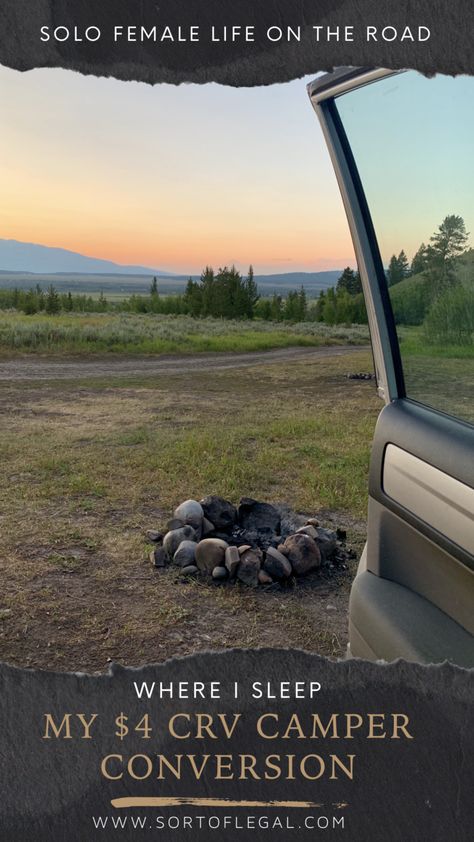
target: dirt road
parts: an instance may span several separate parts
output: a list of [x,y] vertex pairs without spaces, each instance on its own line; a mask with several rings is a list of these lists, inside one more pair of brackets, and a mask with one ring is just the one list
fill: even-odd
[[350,346],[328,346],[313,348],[289,348],[258,352],[238,353],[217,353],[186,355],[162,355],[155,357],[115,357],[73,358],[42,356],[21,357],[0,362],[0,381],[87,379],[97,377],[114,377],[167,374],[245,368],[260,364],[276,364],[295,359],[339,356],[360,351],[367,351],[367,346]]

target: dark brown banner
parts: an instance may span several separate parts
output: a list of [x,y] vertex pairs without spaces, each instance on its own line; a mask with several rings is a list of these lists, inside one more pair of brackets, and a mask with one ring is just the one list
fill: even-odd
[[298,840],[319,838],[365,840],[469,840],[474,817],[471,790],[474,750],[472,722],[472,672],[446,665],[429,667],[401,662],[383,666],[360,661],[334,662],[299,651],[260,650],[198,655],[136,670],[113,667],[109,675],[97,676],[29,672],[3,666],[1,672],[2,726],[2,837],[10,842],[82,842],[86,839],[163,839]]

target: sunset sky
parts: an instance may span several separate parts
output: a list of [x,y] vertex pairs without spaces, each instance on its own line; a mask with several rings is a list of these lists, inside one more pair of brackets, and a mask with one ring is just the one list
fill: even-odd
[[[0,67],[0,104],[2,120],[0,139],[0,237],[56,246],[123,263],[140,264],[175,273],[198,273],[207,263],[216,267],[233,263],[244,271],[251,262],[257,273],[339,269],[355,263],[345,215],[325,143],[305,90],[307,79],[266,87],[236,89],[215,85],[156,86],[89,77],[62,70],[36,70],[23,74]],[[462,214],[469,231],[474,232],[472,138],[474,134],[473,77],[437,77],[431,80],[410,71],[343,96],[338,103],[366,189],[385,263],[403,247],[410,259],[423,239],[426,243],[446,214]]]
[[0,67],[0,104],[3,124],[0,139],[0,237],[57,246],[122,263],[138,263],[173,272],[199,272],[205,264],[220,265],[232,263],[245,270],[251,261],[257,272],[315,271],[354,263],[352,246],[338,189],[322,135],[305,90],[306,79],[264,88],[236,89],[215,85],[157,86],[88,77],[66,71],[46,69],[20,73]]

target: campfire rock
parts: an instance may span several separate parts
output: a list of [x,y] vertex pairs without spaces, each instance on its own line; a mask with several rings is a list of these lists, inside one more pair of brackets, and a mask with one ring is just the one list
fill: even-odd
[[239,549],[235,546],[229,546],[225,552],[225,566],[229,574],[229,578],[234,578],[238,567],[240,562],[240,556]]
[[321,563],[321,554],[318,546],[315,540],[308,535],[299,533],[287,537],[283,546],[284,552],[290,563],[294,574],[298,576],[304,575],[319,567]]
[[335,532],[318,526],[317,531],[317,536],[316,541],[320,550],[322,562],[324,563],[334,555],[337,547],[337,536]]
[[234,505],[230,502],[216,495],[210,495],[200,500],[205,518],[213,524],[216,531],[223,530],[231,530],[237,519],[237,511]]
[[248,544],[243,544],[238,547],[239,555],[241,555],[248,550],[252,549],[252,546]]
[[257,587],[259,583],[259,574],[261,566],[261,556],[255,549],[248,549],[240,556],[240,563],[237,570],[237,578],[250,587]]
[[150,554],[150,560],[155,567],[161,568],[165,567],[167,559],[167,554],[165,549],[161,545],[152,550]]
[[258,534],[264,532],[270,535],[279,534],[281,525],[281,517],[279,512],[273,505],[266,503],[257,501],[251,498],[244,498],[240,500],[238,512],[238,519],[240,526],[247,530],[257,530]]
[[313,539],[317,539],[318,537],[318,533],[317,528],[312,525],[308,525],[301,527],[297,530],[297,534],[306,534],[313,538]]
[[184,540],[179,545],[173,557],[174,563],[183,568],[195,564],[195,554],[197,543],[189,540]]
[[292,567],[289,560],[283,554],[273,547],[268,547],[264,564],[264,571],[273,577],[280,579],[288,578],[292,572]]
[[195,575],[199,573],[199,568],[195,565],[188,565],[182,569],[182,573],[185,575],[191,576]]
[[184,521],[184,520],[174,517],[167,522],[167,531],[172,531],[183,527],[186,525]]
[[170,559],[172,559],[182,541],[189,540],[195,540],[195,531],[191,526],[187,525],[179,528],[170,530],[165,536],[163,542],[163,546],[167,553]]
[[215,528],[214,524],[210,522],[207,518],[203,517],[201,528],[203,538],[204,537],[206,537],[215,531]]
[[186,524],[190,525],[196,530],[200,530],[202,526],[202,522],[204,514],[201,504],[195,500],[189,499],[180,504],[176,509],[174,513],[174,518],[180,519]]
[[196,547],[195,557],[196,563],[199,569],[204,572],[211,573],[215,567],[223,567],[225,560],[225,552],[228,546],[226,542],[217,538],[207,538],[200,541]]
[[213,568],[212,574],[212,578],[215,580],[223,580],[227,578],[228,574],[227,568],[220,566]]
[[148,530],[146,534],[153,547],[149,558],[156,567],[163,567],[171,560],[186,575],[207,574],[219,582],[238,580],[251,587],[273,584],[275,588],[286,585],[295,576],[303,576],[325,564],[326,577],[348,568],[344,561],[356,555],[343,544],[346,536],[342,530],[334,531],[320,527],[317,519],[294,511],[286,503],[270,504],[245,497],[241,498],[238,510],[232,503],[216,495],[209,495],[199,502],[193,499],[186,500],[177,507],[168,525],[168,531]]
[[147,538],[150,542],[159,544],[162,543],[163,537],[163,533],[159,531],[151,529],[146,531],[146,534]]

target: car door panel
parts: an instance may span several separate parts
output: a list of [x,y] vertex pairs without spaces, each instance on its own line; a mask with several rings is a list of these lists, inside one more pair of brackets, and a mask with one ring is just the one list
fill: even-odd
[[310,98],[323,128],[339,182],[360,271],[369,320],[379,392],[386,404],[377,421],[370,464],[367,544],[351,591],[349,629],[351,655],[359,657],[390,660],[402,657],[423,662],[451,660],[464,666],[474,666],[474,426],[407,397],[396,329],[375,230],[356,161],[337,106],[338,97],[350,96],[351,91],[398,75],[386,70],[357,70],[337,71],[308,86]]

